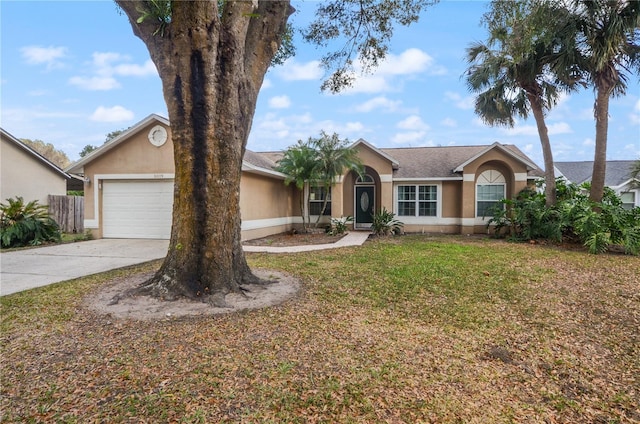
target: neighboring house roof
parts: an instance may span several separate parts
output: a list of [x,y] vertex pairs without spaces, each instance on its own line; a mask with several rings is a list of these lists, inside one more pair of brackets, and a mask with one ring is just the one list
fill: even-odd
[[404,148],[385,148],[379,149],[397,160],[399,166],[393,177],[398,179],[407,178],[453,178],[457,179],[461,178],[460,173],[464,166],[490,150],[496,148],[503,151],[526,165],[531,172],[530,177],[537,177],[543,175],[540,169],[532,162],[515,145],[504,145],[496,143],[489,146],[484,145],[478,146],[456,146],[434,147]]
[[[556,174],[565,178],[569,181],[578,185],[591,180],[593,168],[593,161],[568,161],[566,162],[554,162]],[[631,171],[635,162],[634,160],[612,160],[606,162],[605,185],[612,188],[619,187],[628,183],[631,179]]]
[[9,133],[5,129],[0,128],[0,132],[2,135],[2,137],[6,139],[13,144],[24,151],[34,159],[40,163],[44,166],[61,175],[67,179],[72,178],[65,171],[43,156]]

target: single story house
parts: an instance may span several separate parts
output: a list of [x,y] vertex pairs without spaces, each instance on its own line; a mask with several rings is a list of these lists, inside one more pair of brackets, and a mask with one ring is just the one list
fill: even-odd
[[[361,139],[350,147],[356,149],[365,167],[364,175],[349,172],[340,177],[330,193],[330,207],[326,209],[331,217],[354,216],[354,229],[368,229],[371,225],[372,212],[385,208],[395,213],[407,232],[473,233],[486,231],[486,210],[502,198],[513,196],[542,175],[538,167],[515,146],[496,143],[482,146],[403,148],[381,149]],[[70,167],[67,172],[83,175],[85,180],[85,228],[91,229],[95,237],[168,238],[170,234],[174,173],[173,150],[169,120],[157,115],[151,115],[117,137],[92,152]],[[299,211],[299,193],[294,185],[284,186],[285,176],[274,169],[283,152],[247,152],[244,157],[240,189],[241,197],[242,239],[252,239],[286,231],[302,223]],[[309,208],[312,214],[319,213],[324,194],[320,188],[313,188]]]
[[[636,161],[630,160],[612,160],[606,162],[606,166],[605,185],[613,190],[616,194],[620,196],[626,209],[631,209],[635,207],[640,207],[640,181],[631,177],[632,170]],[[567,162],[554,162],[554,169],[556,177],[561,177],[572,183],[579,185],[583,183],[591,181],[593,166],[593,161],[569,161]]]
[[47,159],[0,127],[0,202],[5,203],[8,198],[22,197],[26,203],[36,200],[42,205],[48,205],[48,195],[67,195],[67,182],[71,177],[64,171]]

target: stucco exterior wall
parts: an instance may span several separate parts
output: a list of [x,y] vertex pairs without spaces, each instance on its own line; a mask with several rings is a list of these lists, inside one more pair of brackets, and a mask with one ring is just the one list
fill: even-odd
[[442,188],[442,218],[456,218],[461,216],[462,208],[462,198],[461,193],[462,185],[462,181],[443,181],[441,186]]
[[243,172],[241,177],[240,198],[240,206],[242,222],[242,239],[245,240],[262,237],[288,231],[293,228],[294,217],[296,213],[293,202],[293,192],[295,186],[286,186],[283,179],[269,177],[248,172]]
[[0,201],[4,203],[6,199],[21,196],[25,202],[36,200],[42,205],[48,205],[48,195],[66,195],[66,179],[63,175],[14,144],[15,143],[2,137],[0,145]]
[[175,170],[173,158],[173,144],[171,138],[170,127],[162,125],[167,131],[167,141],[161,146],[157,147],[150,143],[148,139],[149,130],[159,123],[155,121],[143,127],[133,135],[91,161],[84,166],[84,176],[89,181],[84,183],[85,207],[85,226],[95,238],[102,238],[102,214],[96,212],[100,207],[102,201],[100,188],[102,183],[99,177],[104,176],[111,178],[117,176],[124,180],[129,179],[136,179],[136,175],[148,177],[156,176],[163,179],[173,178]]
[[465,234],[470,233],[487,233],[486,222],[489,218],[476,217],[476,186],[478,177],[486,170],[496,170],[502,173],[506,181],[506,188],[505,193],[507,198],[512,198],[521,190],[527,186],[527,170],[526,165],[499,149],[492,149],[469,163],[463,168],[462,205],[462,222],[461,233]]

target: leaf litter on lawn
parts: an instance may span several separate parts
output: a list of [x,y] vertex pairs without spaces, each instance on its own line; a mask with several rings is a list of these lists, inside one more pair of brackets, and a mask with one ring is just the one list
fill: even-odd
[[[16,310],[26,303],[23,297],[2,297],[3,316],[13,317],[2,327],[1,400],[3,422],[377,422],[638,422],[640,301],[637,278],[640,268],[638,258],[616,255],[595,256],[547,247],[452,237],[405,237],[391,241],[377,240],[360,247],[311,254],[249,255],[252,267],[277,270],[300,279],[303,288],[297,297],[278,306],[216,316],[173,317],[151,320],[118,319],[86,308],[79,300],[64,296],[64,287],[57,288],[58,304],[48,291],[46,303],[61,320],[34,306]],[[35,305],[43,292],[33,291],[30,295]],[[84,290],[86,294],[97,285],[87,284]],[[50,322],[50,326],[32,325],[37,322]],[[84,285],[82,280],[65,287]]]

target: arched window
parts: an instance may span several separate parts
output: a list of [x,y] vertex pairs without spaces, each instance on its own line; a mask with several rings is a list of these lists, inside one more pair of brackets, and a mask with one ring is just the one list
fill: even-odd
[[506,190],[506,179],[498,170],[488,170],[481,173],[476,182],[476,216],[479,217],[492,216],[491,210],[496,207],[501,207],[500,200],[505,198]]
[[359,176],[357,178],[355,184],[360,185],[369,185],[374,184],[374,180],[372,176],[368,174],[363,174],[365,175]]

